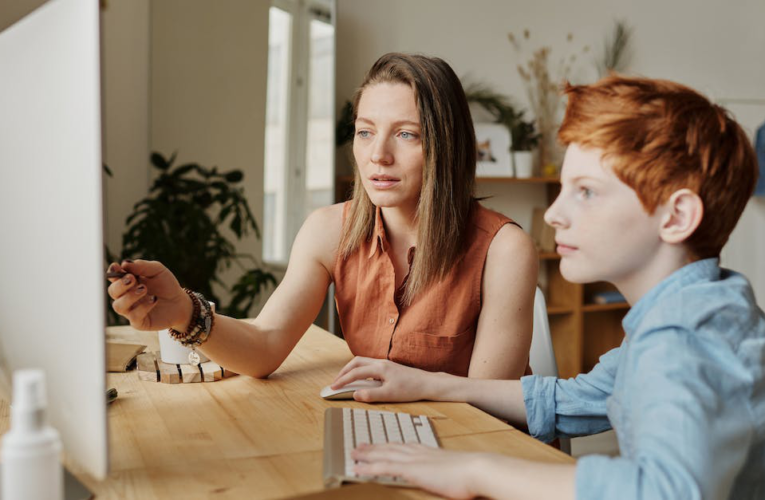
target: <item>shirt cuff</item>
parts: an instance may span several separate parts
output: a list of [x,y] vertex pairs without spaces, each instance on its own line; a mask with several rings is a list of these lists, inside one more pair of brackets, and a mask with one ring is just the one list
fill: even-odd
[[577,459],[575,481],[576,500],[581,500],[610,498],[633,499],[637,497],[634,466],[629,461],[622,458],[599,455],[589,455]]
[[555,399],[556,377],[543,377],[538,375],[522,376],[521,381],[528,428],[531,436],[544,442],[549,442],[555,439],[556,424]]

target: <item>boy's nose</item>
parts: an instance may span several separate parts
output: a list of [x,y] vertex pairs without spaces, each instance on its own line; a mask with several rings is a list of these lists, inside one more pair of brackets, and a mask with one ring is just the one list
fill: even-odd
[[545,222],[549,225],[556,229],[563,228],[567,226],[567,222],[566,218],[562,214],[560,208],[560,203],[558,197],[553,203],[546,211],[544,217]]

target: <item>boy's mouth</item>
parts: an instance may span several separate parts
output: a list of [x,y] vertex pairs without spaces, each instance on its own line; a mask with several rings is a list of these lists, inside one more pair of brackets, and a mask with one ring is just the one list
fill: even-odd
[[556,250],[558,254],[563,255],[561,256],[569,255],[578,250],[578,248],[570,245],[559,242],[556,241],[557,246]]

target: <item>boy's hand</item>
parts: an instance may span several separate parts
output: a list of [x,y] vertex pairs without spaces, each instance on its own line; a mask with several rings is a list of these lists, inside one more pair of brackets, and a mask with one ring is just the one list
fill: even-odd
[[473,498],[479,494],[474,487],[478,467],[475,463],[480,460],[481,454],[450,451],[433,448],[417,444],[385,444],[383,445],[361,445],[352,452],[352,457],[360,463],[355,466],[355,473],[366,476],[390,476],[399,477],[416,486],[448,498],[465,499]]
[[361,389],[354,392],[354,400],[365,402],[407,402],[428,399],[431,380],[437,374],[418,369],[404,366],[388,360],[360,357],[355,357],[340,371],[335,380],[331,385],[332,389],[337,389],[357,380],[362,380],[371,378],[383,382],[380,387],[372,389]]

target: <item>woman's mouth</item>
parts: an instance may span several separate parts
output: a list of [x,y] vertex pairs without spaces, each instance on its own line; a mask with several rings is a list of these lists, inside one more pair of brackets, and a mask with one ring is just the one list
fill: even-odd
[[389,189],[393,187],[399,183],[400,179],[392,176],[386,175],[373,175],[369,177],[372,184],[376,189]]

